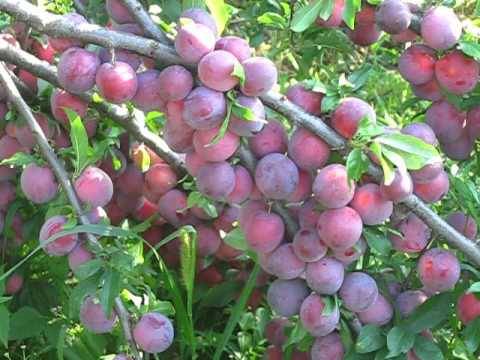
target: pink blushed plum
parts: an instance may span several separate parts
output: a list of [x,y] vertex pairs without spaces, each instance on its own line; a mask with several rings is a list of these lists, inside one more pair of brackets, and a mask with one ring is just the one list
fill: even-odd
[[91,296],[87,296],[84,300],[81,306],[80,313],[80,320],[85,327],[92,332],[96,334],[100,334],[107,333],[111,332],[115,324],[117,317],[113,311],[109,318],[106,315],[104,311],[102,306],[99,301]]
[[68,222],[67,218],[63,216],[58,215],[50,218],[43,224],[40,231],[39,238],[40,244],[44,246],[45,252],[52,256],[61,256],[66,255],[76,247],[78,240],[77,234],[72,234],[63,236],[47,244],[46,241],[55,234],[59,232],[64,230],[64,225]]
[[46,203],[52,200],[57,194],[59,188],[54,175],[50,168],[37,165],[33,163],[27,166],[22,172],[20,179],[21,188],[26,197],[31,201],[38,204]]
[[149,353],[159,353],[164,351],[169,348],[173,341],[174,335],[174,329],[170,320],[165,316],[159,313],[151,312],[143,315],[133,329],[133,336],[135,341],[141,349]]

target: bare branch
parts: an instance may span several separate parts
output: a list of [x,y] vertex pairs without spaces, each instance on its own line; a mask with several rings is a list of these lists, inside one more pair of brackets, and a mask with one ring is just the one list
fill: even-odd
[[[9,102],[13,104],[23,119],[25,119],[37,142],[43,155],[51,167],[65,192],[70,203],[77,214],[81,224],[88,225],[89,221],[87,217],[83,212],[82,207],[67,173],[58,159],[54,151],[49,144],[47,139],[40,126],[36,120],[30,109],[23,99],[9,74],[7,67],[2,63],[0,63],[0,83],[6,91]],[[115,298],[115,309],[119,317],[126,338],[136,359],[141,360],[135,343],[132,339],[128,313],[125,308],[120,298]],[[86,233],[87,239],[94,248],[101,249],[101,246],[96,237],[89,233]]]
[[148,12],[144,8],[140,2],[136,0],[122,0],[123,4],[127,7],[129,11],[136,21],[142,28],[146,36],[166,45],[171,44],[171,41],[161,29],[154,22]]

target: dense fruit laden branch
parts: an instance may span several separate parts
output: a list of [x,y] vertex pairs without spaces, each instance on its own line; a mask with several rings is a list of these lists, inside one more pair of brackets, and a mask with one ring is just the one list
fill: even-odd
[[[192,70],[192,64],[187,64],[177,56],[171,47],[155,41],[132,35],[106,30],[98,26],[88,24],[74,25],[59,16],[44,12],[32,5],[24,1],[5,0],[0,3],[0,9],[16,16],[19,20],[27,22],[39,30],[53,36],[66,36],[110,48],[121,48],[133,51],[143,55],[149,56],[165,64],[182,64]],[[280,113],[299,126],[304,126],[320,137],[335,149],[345,149],[347,145],[346,141],[333,131],[319,118],[308,114],[284,98],[280,94],[270,93],[261,97],[267,105]],[[474,243],[459,233],[442,219],[418,198],[412,194],[404,203],[410,208],[450,244],[465,253],[471,260],[480,266],[480,248]],[[15,59],[7,59],[3,50],[0,56],[6,60],[21,66]],[[378,169],[371,168],[371,172],[375,177],[379,175]],[[34,71],[31,72],[43,77]]]
[[[0,83],[7,92],[7,97],[26,121],[29,127],[33,133],[43,155],[53,170],[57,178],[60,182],[68,198],[69,202],[77,214],[81,224],[86,225],[90,224],[89,220],[82,210],[81,205],[66,171],[58,160],[43,131],[19,92],[9,74],[8,70],[4,64],[0,62]],[[119,317],[121,322],[125,337],[135,355],[135,359],[140,359],[139,353],[133,340],[129,322],[129,315],[120,298],[115,298],[115,310]],[[91,234],[86,234],[88,240],[93,247],[100,248],[101,246],[95,237]]]

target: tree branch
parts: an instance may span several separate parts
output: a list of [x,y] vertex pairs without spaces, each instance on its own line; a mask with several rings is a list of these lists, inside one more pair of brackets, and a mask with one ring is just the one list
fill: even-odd
[[146,36],[155,40],[163,44],[168,45],[172,43],[172,42],[160,28],[155,24],[150,15],[144,8],[140,2],[136,0],[122,0],[123,4],[127,7],[129,11],[136,21],[141,27],[143,29]]
[[[40,126],[33,115],[30,109],[23,99],[10,76],[7,68],[4,63],[0,63],[0,83],[7,92],[8,101],[13,104],[19,113],[26,121],[36,140],[41,152],[51,167],[65,192],[69,201],[77,215],[81,224],[86,225],[90,224],[88,218],[83,212],[82,207],[67,173],[58,159],[54,151],[49,144],[47,139]],[[115,309],[118,315],[127,340],[136,359],[141,360],[135,343],[132,339],[128,313],[123,305],[120,298],[115,298]],[[87,239],[94,248],[101,249],[101,245],[93,234],[87,233]]]

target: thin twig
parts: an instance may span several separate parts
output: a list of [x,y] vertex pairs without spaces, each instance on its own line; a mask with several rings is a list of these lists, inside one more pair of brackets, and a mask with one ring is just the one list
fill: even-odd
[[[13,104],[19,113],[26,121],[36,140],[41,152],[51,167],[65,192],[70,203],[77,214],[81,224],[88,225],[89,221],[87,217],[83,212],[82,207],[67,173],[57,158],[55,153],[29,107],[25,102],[12,79],[7,68],[4,63],[0,63],[0,83],[6,91],[9,102]],[[118,315],[127,340],[136,359],[140,360],[140,358],[136,345],[132,340],[131,330],[129,320],[129,316],[120,298],[115,298],[115,309]],[[101,246],[96,237],[89,233],[86,233],[87,239],[94,248],[101,249]]]
[[170,45],[171,41],[161,29],[154,22],[148,12],[144,8],[140,2],[136,0],[122,0],[123,4],[127,7],[129,11],[136,21],[141,27],[143,29],[146,36],[166,45]]

